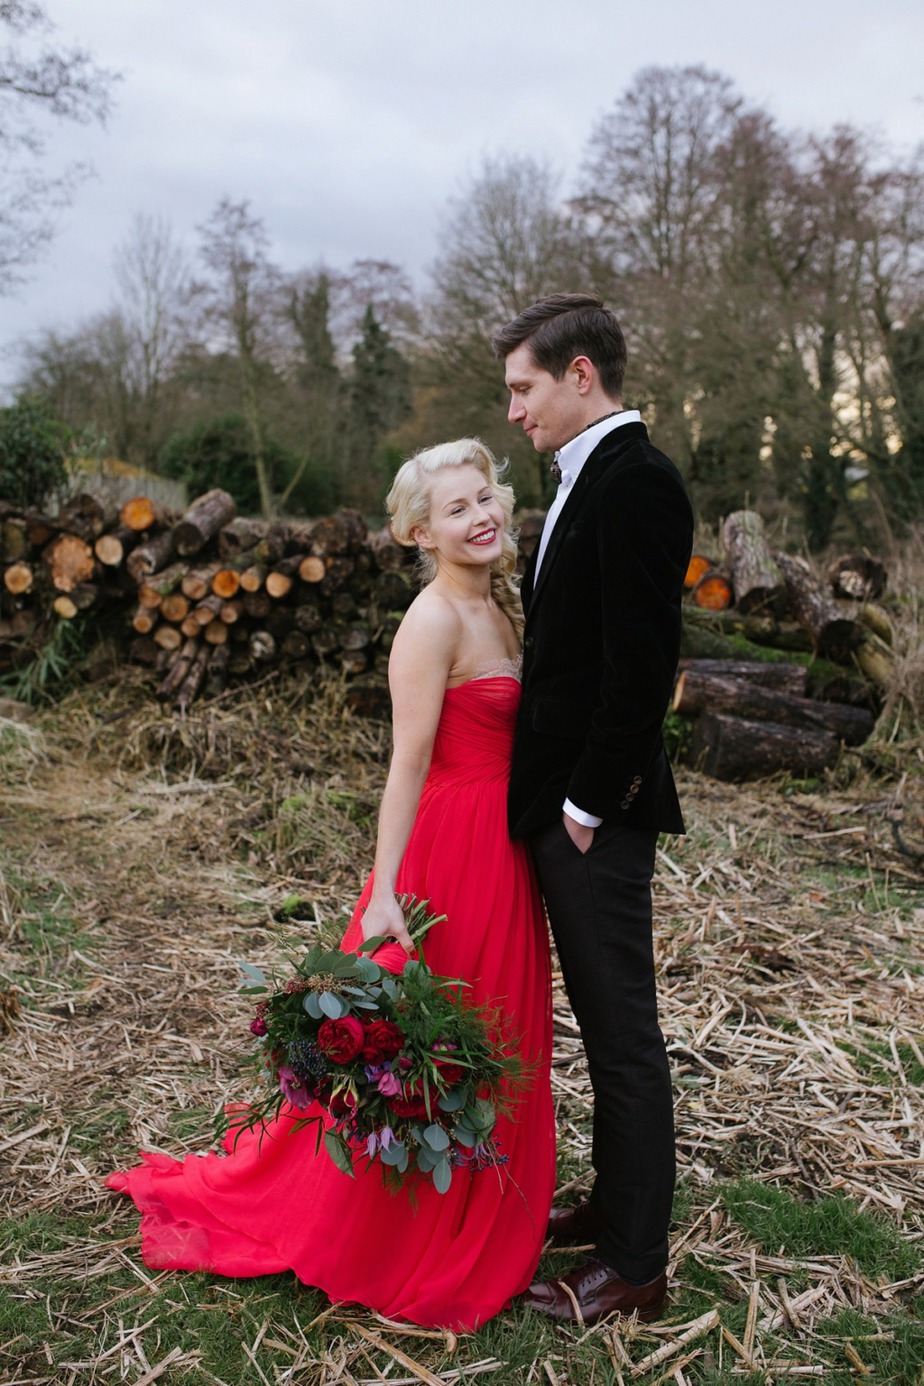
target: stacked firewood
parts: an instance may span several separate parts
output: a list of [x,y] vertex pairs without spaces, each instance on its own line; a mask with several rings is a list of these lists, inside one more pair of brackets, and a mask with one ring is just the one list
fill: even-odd
[[[855,746],[866,740],[875,725],[876,690],[886,686],[893,671],[889,616],[874,603],[886,586],[884,566],[866,554],[845,556],[832,565],[826,586],[802,559],[770,550],[759,515],[749,510],[729,514],[722,527],[722,560],[694,553],[687,575],[686,650],[673,697],[673,711],[694,719],[691,754],[693,762],[706,773],[723,780],[745,780],[782,770],[811,775],[836,764],[842,745]],[[828,680],[828,688],[840,696],[809,697],[809,671],[804,664],[708,657],[710,634],[718,630],[745,637],[754,643],[788,651],[801,650],[844,670],[844,677]],[[703,645],[696,637],[705,631]]]
[[[370,533],[360,513],[347,509],[311,523],[270,523],[236,516],[233,498],[218,488],[197,499],[183,515],[163,513],[146,496],[129,500],[118,511],[89,496],[76,496],[53,519],[0,505],[0,651],[28,641],[52,612],[67,621],[84,612],[98,616],[123,614],[128,655],[157,671],[159,698],[183,710],[201,693],[214,697],[232,677],[243,677],[281,663],[322,662],[357,677],[382,668],[402,614],[413,597],[412,552],[396,544],[387,529]],[[353,695],[359,706],[365,702],[361,678]],[[369,690],[368,700],[380,708],[383,694]]]

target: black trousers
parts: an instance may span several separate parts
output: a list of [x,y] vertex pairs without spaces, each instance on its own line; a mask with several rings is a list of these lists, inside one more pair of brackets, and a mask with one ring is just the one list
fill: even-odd
[[596,1254],[626,1278],[639,1284],[656,1277],[666,1266],[675,1169],[673,1110],[669,1065],[658,1020],[653,956],[651,889],[657,834],[605,822],[595,833],[593,846],[581,855],[560,821],[531,835],[530,841],[572,1009],[581,1029],[594,1096],[592,1160],[596,1176],[590,1199],[603,1220]]

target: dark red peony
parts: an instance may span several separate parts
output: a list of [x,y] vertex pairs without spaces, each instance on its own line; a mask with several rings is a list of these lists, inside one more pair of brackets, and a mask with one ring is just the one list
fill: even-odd
[[453,1087],[462,1080],[465,1070],[459,1065],[434,1056],[434,1062],[437,1069],[440,1081],[448,1088]]
[[364,1062],[370,1064],[378,1064],[395,1057],[403,1046],[404,1038],[402,1031],[390,1021],[382,1019],[376,1019],[365,1026],[361,1056]]
[[350,1062],[360,1054],[364,1043],[364,1028],[361,1021],[351,1015],[337,1019],[327,1019],[320,1025],[317,1036],[317,1044],[321,1051],[335,1063],[345,1064]]

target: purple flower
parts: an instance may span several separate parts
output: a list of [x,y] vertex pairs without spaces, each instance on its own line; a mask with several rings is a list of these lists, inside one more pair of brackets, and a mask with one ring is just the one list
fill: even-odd
[[398,1096],[402,1091],[402,1086],[401,1081],[393,1072],[387,1071],[381,1073],[378,1078],[376,1084],[378,1090],[383,1096],[390,1097]]
[[378,1146],[378,1137],[374,1131],[368,1135],[366,1146],[367,1155],[370,1160],[375,1156]]
[[292,1068],[283,1066],[278,1071],[279,1087],[285,1098],[291,1105],[297,1108],[304,1108],[310,1105],[313,1099],[313,1094],[308,1091],[304,1082],[297,1076]]
[[391,1127],[386,1125],[379,1134],[379,1143],[383,1149],[389,1149],[393,1143],[394,1137]]

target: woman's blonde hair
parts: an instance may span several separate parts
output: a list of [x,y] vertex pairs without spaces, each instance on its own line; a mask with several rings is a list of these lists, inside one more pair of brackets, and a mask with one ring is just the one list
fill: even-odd
[[[503,552],[491,567],[491,591],[495,600],[514,625],[518,635],[522,635],[523,617],[516,575],[517,549],[517,533],[512,524],[514,494],[511,486],[501,481],[502,470],[489,448],[477,438],[462,438],[423,449],[404,462],[395,477],[385,502],[395,540],[404,546],[414,546],[414,528],[426,528],[430,517],[430,494],[428,479],[444,469],[470,464],[475,466],[484,476],[504,515]],[[418,573],[422,586],[433,580],[437,571],[436,559],[428,551],[418,548]]]

